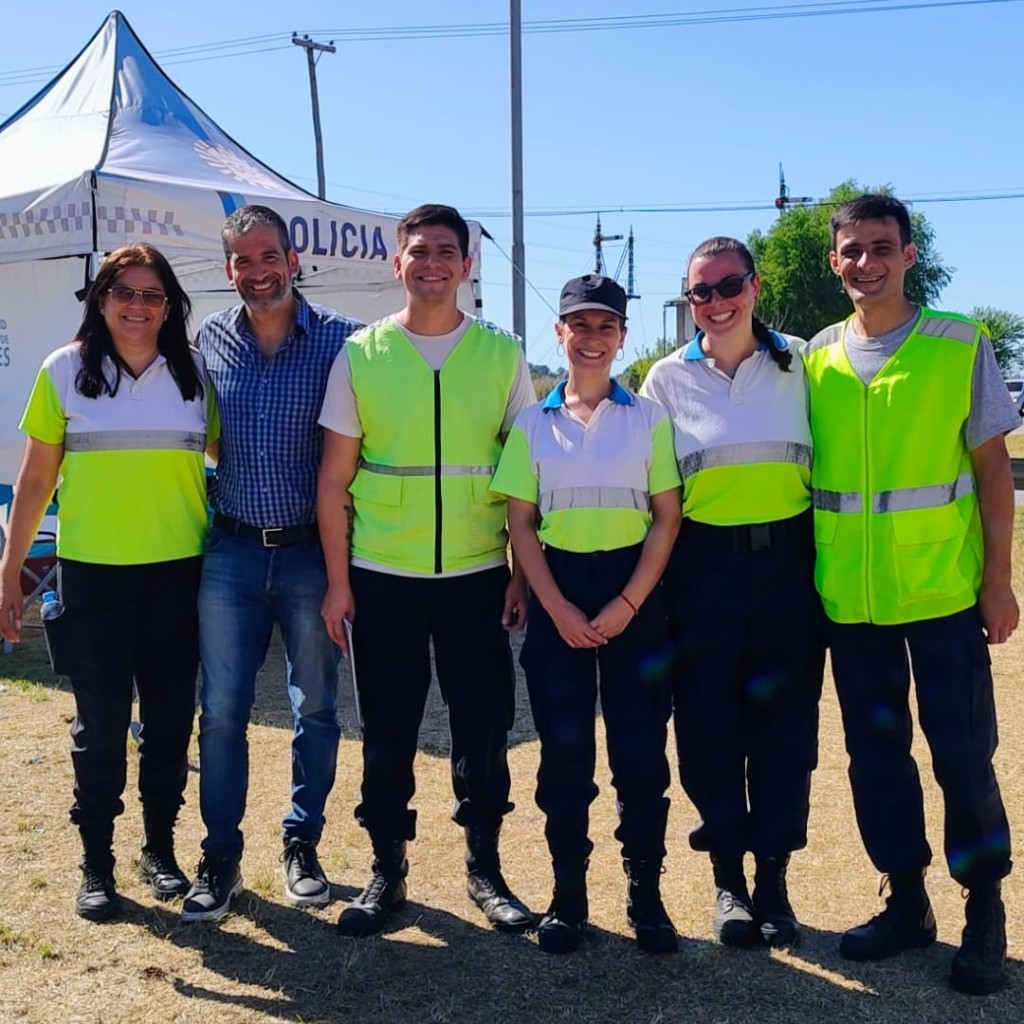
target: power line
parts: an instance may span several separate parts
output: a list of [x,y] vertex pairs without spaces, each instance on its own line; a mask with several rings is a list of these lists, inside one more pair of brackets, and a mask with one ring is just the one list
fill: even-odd
[[[906,12],[919,10],[1015,4],[1023,0],[866,0],[812,0],[812,2],[768,5],[746,8],[732,7],[693,12],[646,14],[598,18],[553,19],[522,22],[522,34],[546,34],[628,30],[738,23],[859,14]],[[508,22],[465,22],[438,25],[350,28],[321,28],[304,30],[306,34],[331,36],[348,41],[393,41],[411,39],[472,38],[508,35]],[[267,52],[288,47],[293,33],[281,32],[184,46],[155,52],[155,56],[164,64],[192,63]],[[0,87],[48,79],[61,70],[60,66],[47,66],[0,72]]]
[[[777,208],[773,202],[750,202],[654,205],[627,205],[597,204],[584,207],[540,208],[523,211],[526,217],[568,217],[592,215],[597,208],[603,213],[678,214],[773,211]],[[1015,200],[1024,199],[1024,191],[977,194],[968,193],[939,196],[934,195],[908,196],[899,196],[904,203],[921,204]],[[509,217],[509,209],[496,208],[492,209],[465,209],[464,214],[475,219]],[[839,205],[823,199],[800,205],[810,207]]]

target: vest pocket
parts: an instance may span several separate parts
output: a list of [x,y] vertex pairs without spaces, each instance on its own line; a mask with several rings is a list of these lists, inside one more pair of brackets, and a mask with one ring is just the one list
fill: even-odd
[[831,550],[839,524],[839,513],[814,508],[813,515],[814,537],[818,555],[815,560],[814,579],[815,585],[823,601],[831,605],[837,605],[844,591],[841,567]]
[[903,605],[935,597],[953,595],[966,589],[969,585],[962,573],[959,564],[967,528],[955,503],[939,507],[892,513],[891,517],[898,600]]
[[380,474],[359,468],[348,490],[354,499],[356,518],[356,532],[353,539],[354,547],[377,552],[387,549],[392,539],[401,532],[403,516],[401,504],[404,479],[400,476]]

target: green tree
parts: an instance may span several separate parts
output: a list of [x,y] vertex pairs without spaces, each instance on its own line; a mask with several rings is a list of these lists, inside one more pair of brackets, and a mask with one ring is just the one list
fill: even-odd
[[[793,206],[785,210],[767,232],[755,231],[746,239],[763,283],[757,315],[774,328],[808,339],[822,328],[846,317],[852,312],[852,305],[828,263],[830,244],[829,219],[835,207],[867,191],[891,192],[891,188],[864,189],[851,179],[836,186],[825,200],[814,204]],[[922,213],[911,213],[912,232],[918,253],[917,263],[906,276],[905,293],[911,301],[924,305],[932,304],[952,278],[953,269],[944,265],[935,247],[934,231]]]
[[651,365],[659,359],[675,350],[675,341],[658,337],[653,348],[645,348],[640,350],[638,357],[621,372],[617,376],[624,386],[635,391],[640,387]]
[[544,400],[557,383],[565,376],[565,369],[560,367],[553,369],[544,364],[536,364],[528,363],[535,392],[539,401]]
[[969,313],[970,317],[985,324],[989,331],[994,352],[1004,376],[1013,376],[1021,372],[1024,367],[1024,316],[1008,311],[987,306],[973,307]]

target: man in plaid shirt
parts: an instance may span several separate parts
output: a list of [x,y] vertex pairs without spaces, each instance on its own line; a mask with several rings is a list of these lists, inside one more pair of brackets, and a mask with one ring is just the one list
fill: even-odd
[[265,206],[244,206],[229,216],[222,231],[227,274],[243,303],[205,318],[197,334],[219,402],[222,420],[214,520],[204,560],[199,602],[202,670],[200,733],[200,805],[207,832],[197,876],[182,906],[183,921],[219,920],[241,890],[242,822],[248,782],[247,726],[254,697],[256,675],[265,658],[273,627],[279,626],[285,649],[289,695],[294,717],[291,808],[283,820],[285,895],[293,905],[326,904],[331,888],[315,853],[324,823],[324,804],[334,782],[339,729],[335,708],[339,649],[331,642],[319,614],[327,580],[315,517],[316,478],[323,442],[317,420],[331,366],[347,337],[362,325],[328,308],[308,303],[292,285],[300,265],[283,219]]

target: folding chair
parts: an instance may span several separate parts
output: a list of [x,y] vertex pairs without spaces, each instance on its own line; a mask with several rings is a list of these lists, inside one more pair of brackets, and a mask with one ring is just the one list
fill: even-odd
[[[23,595],[23,611],[27,609],[47,591],[54,588],[57,572],[55,518],[58,505],[54,502],[47,508],[41,528],[27,554],[21,573],[21,587]],[[0,555],[3,551],[6,543],[6,528],[14,495],[13,485],[0,484],[0,510],[4,513],[0,517]],[[10,643],[4,642],[4,653],[10,653],[12,649]],[[24,625],[40,625],[33,622]]]

